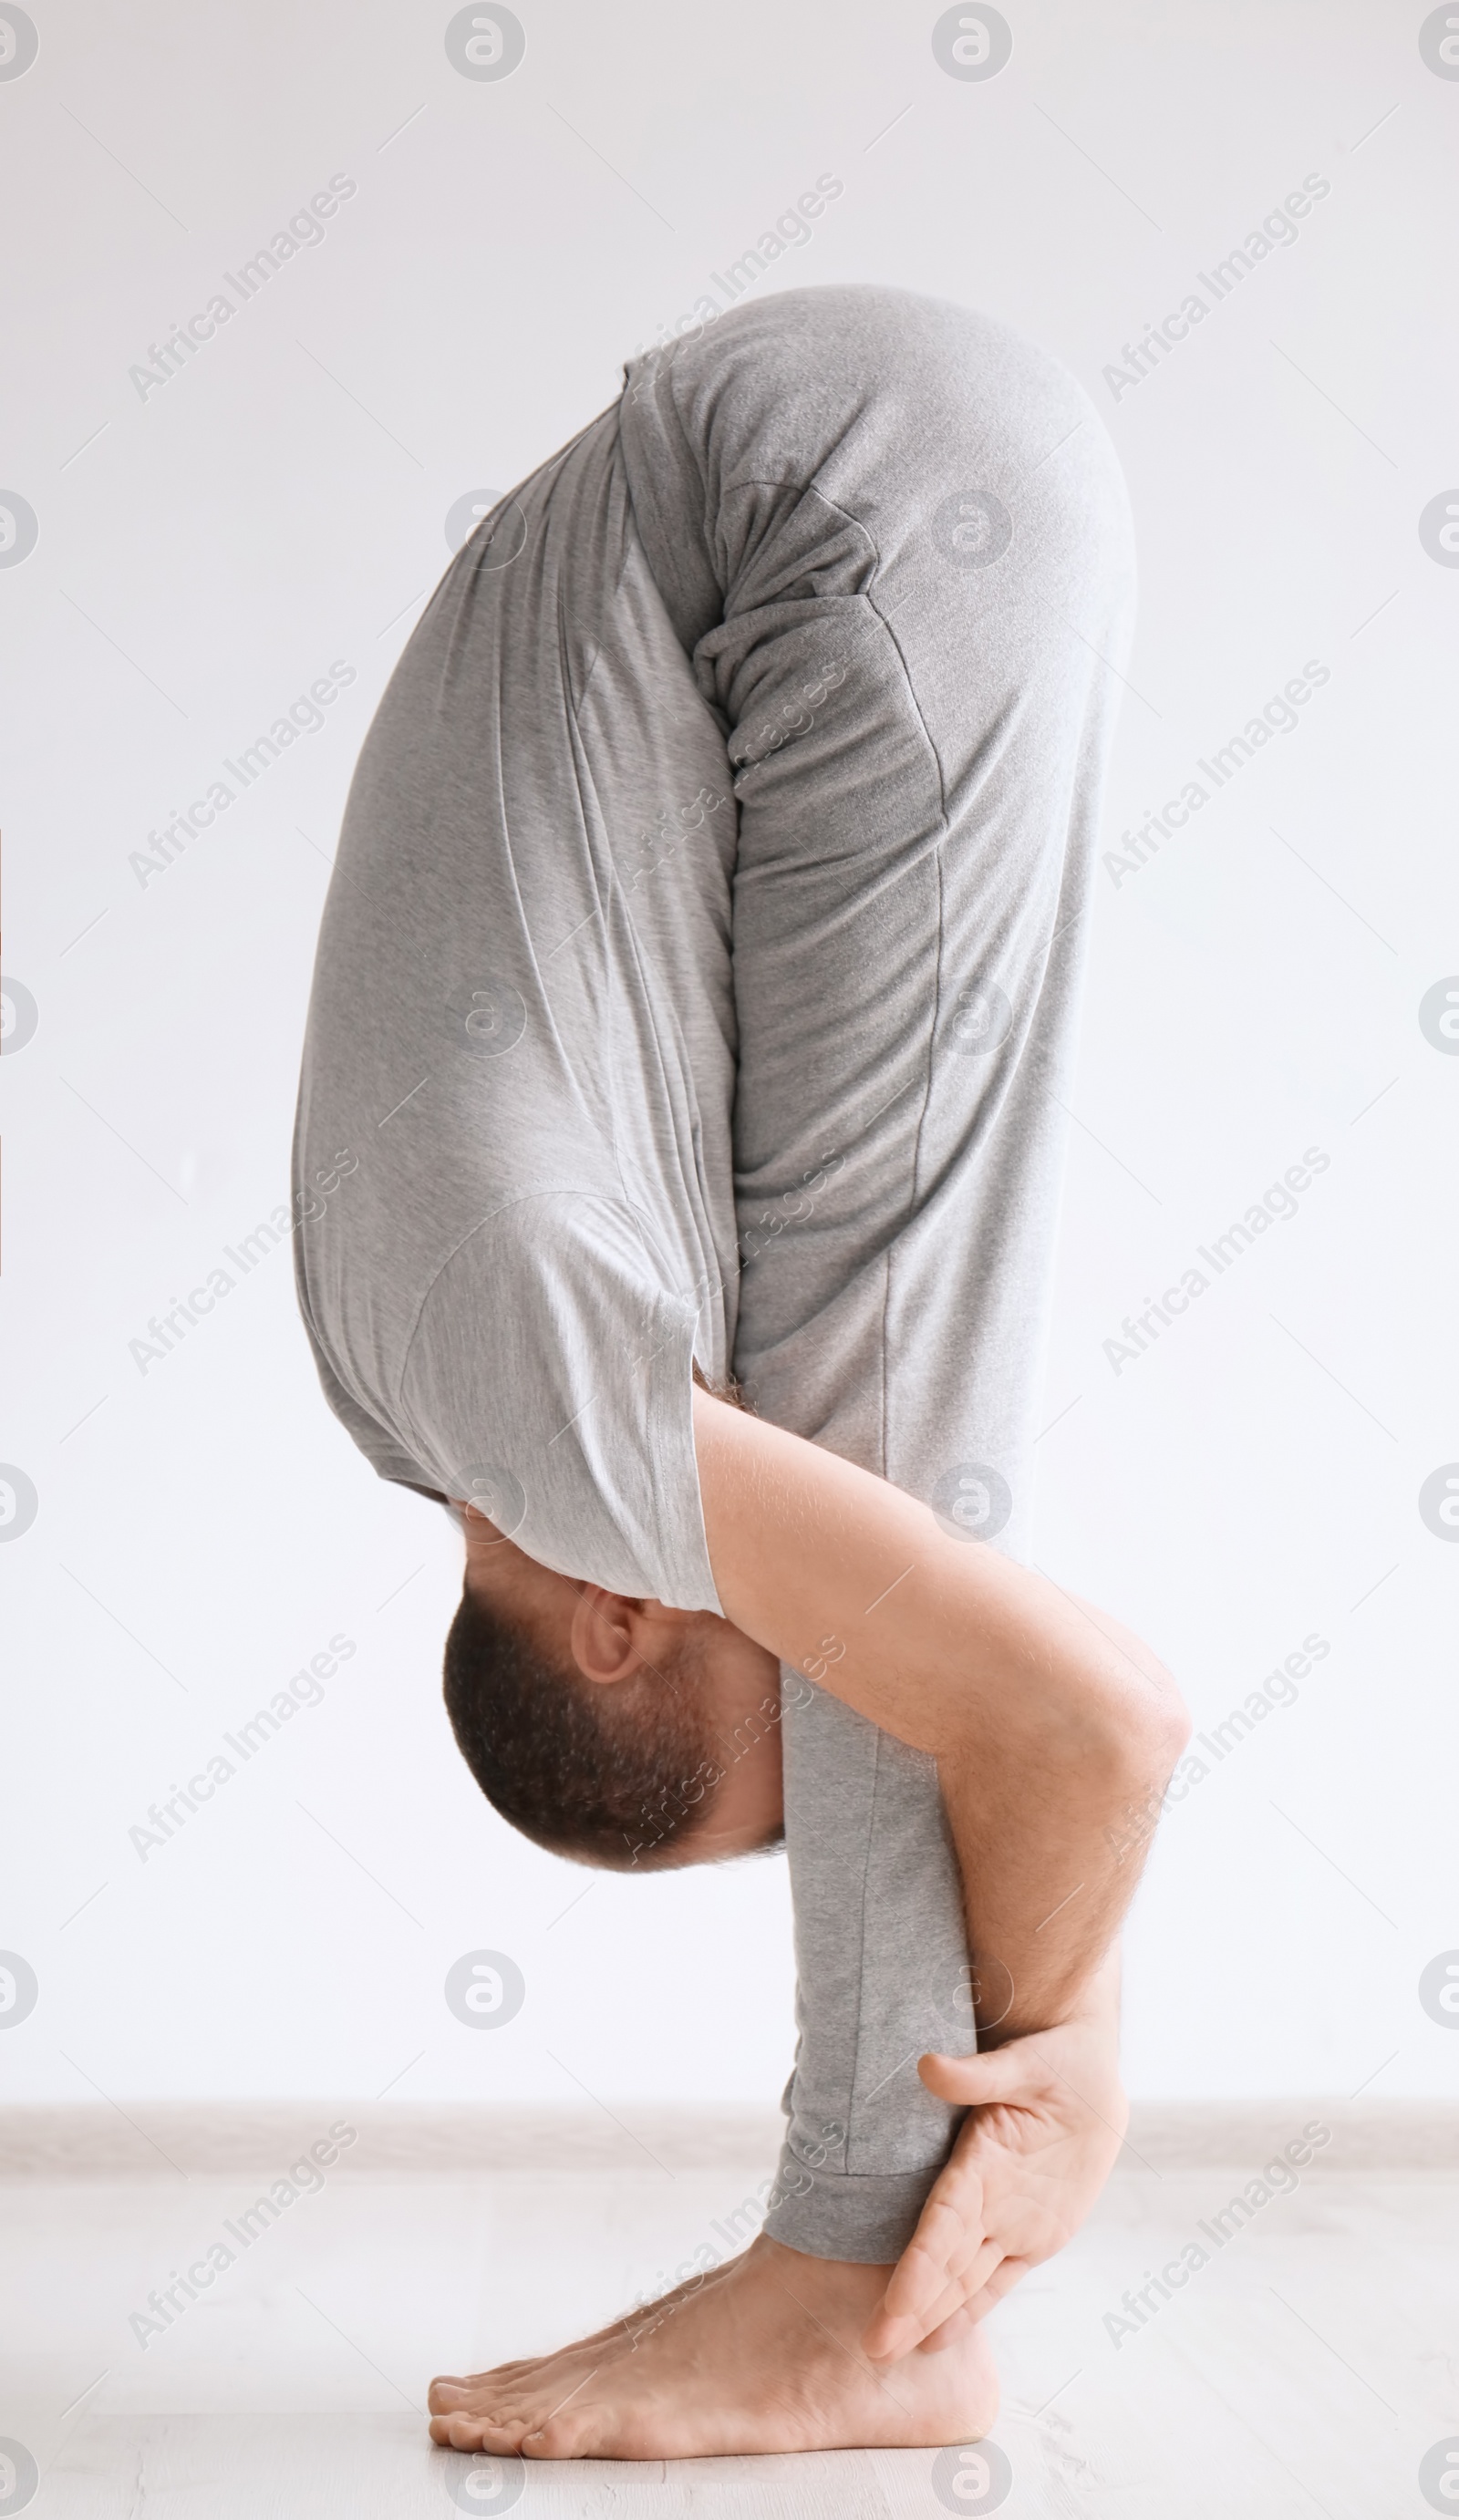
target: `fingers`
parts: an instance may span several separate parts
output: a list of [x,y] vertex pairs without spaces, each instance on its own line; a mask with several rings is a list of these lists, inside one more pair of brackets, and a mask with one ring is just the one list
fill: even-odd
[[878,2316],[919,2318],[934,2306],[958,2269],[970,2263],[983,2240],[981,2181],[974,2174],[960,2172],[955,2163],[941,2174],[929,2195],[912,2237],[889,2277]]
[[985,2277],[953,2314],[924,2338],[917,2350],[924,2352],[941,2351],[979,2323],[1030,2269],[1035,2262],[1027,2258],[999,2256]]
[[934,2307],[947,2287],[947,2258],[928,2251],[915,2236],[894,2270],[887,2291],[862,2335],[862,2348],[871,2362],[893,2361],[913,2348],[930,2323]]
[[909,2351],[961,2302],[965,2278],[977,2268],[980,2284],[989,2271],[980,2264],[982,2252],[989,2247],[982,2225],[982,2186],[980,2177],[953,2161],[935,2183],[908,2246],[893,2269],[881,2304],[863,2334],[863,2349],[872,2361],[890,2361]]
[[893,2272],[888,2289],[862,2335],[862,2348],[871,2361],[891,2361],[910,2349],[925,2331],[934,2307],[947,2287],[946,2262],[922,2249],[915,2238]]
[[885,2302],[874,2324],[876,2345],[865,2343],[869,2359],[892,2362],[921,2347],[955,2319],[970,2300],[984,2295],[999,2267],[1003,2254],[998,2241],[985,2237],[973,2250],[953,2261],[938,2291],[924,2296],[914,2311],[889,2314]]
[[987,2282],[981,2295],[971,2301],[968,2306],[975,2319],[981,2318],[1039,2262],[1026,2257],[1011,2256],[1004,2258]]
[[979,2321],[970,2304],[965,2303],[923,2337],[915,2351],[925,2355],[943,2351],[969,2332]]

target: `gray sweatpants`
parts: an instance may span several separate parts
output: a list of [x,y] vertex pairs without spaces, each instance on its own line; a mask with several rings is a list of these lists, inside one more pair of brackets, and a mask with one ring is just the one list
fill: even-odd
[[[1060,1143],[1097,805],[1128,628],[1132,576],[1126,501],[1109,443],[1081,389],[1051,361],[998,326],[949,304],[848,286],[771,296],[629,368],[621,400],[506,503],[458,560],[370,741],[401,793],[380,822],[383,874],[357,848],[352,871],[411,886],[387,936],[448,889],[474,806],[501,827],[555,1023],[590,1006],[598,964],[570,959],[601,910],[656,1012],[604,1072],[575,1081],[625,1183],[671,1131],[700,1211],[697,1353],[712,1372],[732,1363],[759,1413],[927,1498],[971,1545],[1025,1546]],[[933,1766],[787,1671],[783,1734],[799,1992],[787,2144],[767,2228],[809,2253],[879,2263],[901,2250],[956,2122],[916,2078],[918,2053],[976,2045],[961,1895]],[[556,852],[584,896],[580,921],[548,882],[549,917],[532,907]],[[392,821],[426,813],[433,854],[388,850]]]
[[[950,1527],[1019,1552],[1026,1545],[1063,1120],[1099,798],[1132,615],[1133,562],[1126,498],[1111,446],[1081,388],[1052,361],[1002,328],[954,306],[875,288],[829,288],[768,298],[628,369],[618,429],[634,515],[650,569],[738,774],[731,965],[739,1045],[732,1131],[741,1273],[733,1361],[757,1411],[933,1502]],[[786,1827],[796,1913],[798,2043],[770,2231],[813,2255],[876,2262],[895,2257],[947,2152],[957,2117],[920,2084],[917,2054],[976,2046],[961,1895],[933,1765],[804,1682],[785,1689]]]

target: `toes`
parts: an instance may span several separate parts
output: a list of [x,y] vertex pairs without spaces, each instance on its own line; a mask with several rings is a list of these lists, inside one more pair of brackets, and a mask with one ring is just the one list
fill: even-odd
[[528,2389],[541,2383],[546,2368],[565,2360],[561,2355],[506,2363],[471,2376],[441,2375],[432,2381],[428,2395],[428,2408],[433,2414],[459,2411],[494,2414],[507,2405],[520,2402]]
[[576,2408],[549,2417],[539,2429],[524,2432],[520,2439],[520,2451],[523,2457],[557,2460],[570,2459],[593,2454],[601,2417],[596,2409]]
[[484,2446],[479,2437],[482,2428],[476,2419],[456,2414],[436,2414],[430,2419],[429,2429],[432,2440],[439,2446],[462,2450],[475,2450]]
[[488,2451],[503,2455],[515,2453],[519,2448],[524,2419],[499,2421],[489,2414],[454,2412],[433,2416],[429,2427],[432,2439],[439,2445],[465,2452]]
[[428,2396],[428,2405],[432,2411],[443,2411],[462,2407],[478,2409],[498,2405],[515,2387],[520,2387],[519,2366],[504,2367],[464,2378],[441,2376],[433,2381]]

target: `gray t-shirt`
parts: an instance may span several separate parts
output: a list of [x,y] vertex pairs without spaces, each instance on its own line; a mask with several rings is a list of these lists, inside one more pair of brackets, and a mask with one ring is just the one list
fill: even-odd
[[735,1067],[728,941],[735,813],[722,726],[701,697],[642,558],[611,411],[514,495],[457,555],[410,640],[367,737],[351,788],[313,975],[295,1141],[296,1266],[299,1304],[327,1399],[381,1476],[480,1506],[530,1556],[564,1574],[689,1609],[719,1610],[705,1539],[692,1429],[692,1365],[715,1380],[728,1371],[738,1291],[729,1124]]

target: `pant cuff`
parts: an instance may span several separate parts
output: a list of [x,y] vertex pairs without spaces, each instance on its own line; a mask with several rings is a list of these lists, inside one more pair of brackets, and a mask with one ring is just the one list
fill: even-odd
[[825,2169],[811,2171],[787,2145],[782,2152],[763,2230],[786,2246],[819,2258],[868,2264],[893,2264],[910,2241],[928,2195],[941,2168],[940,2161],[925,2169],[879,2176],[850,2175]]

